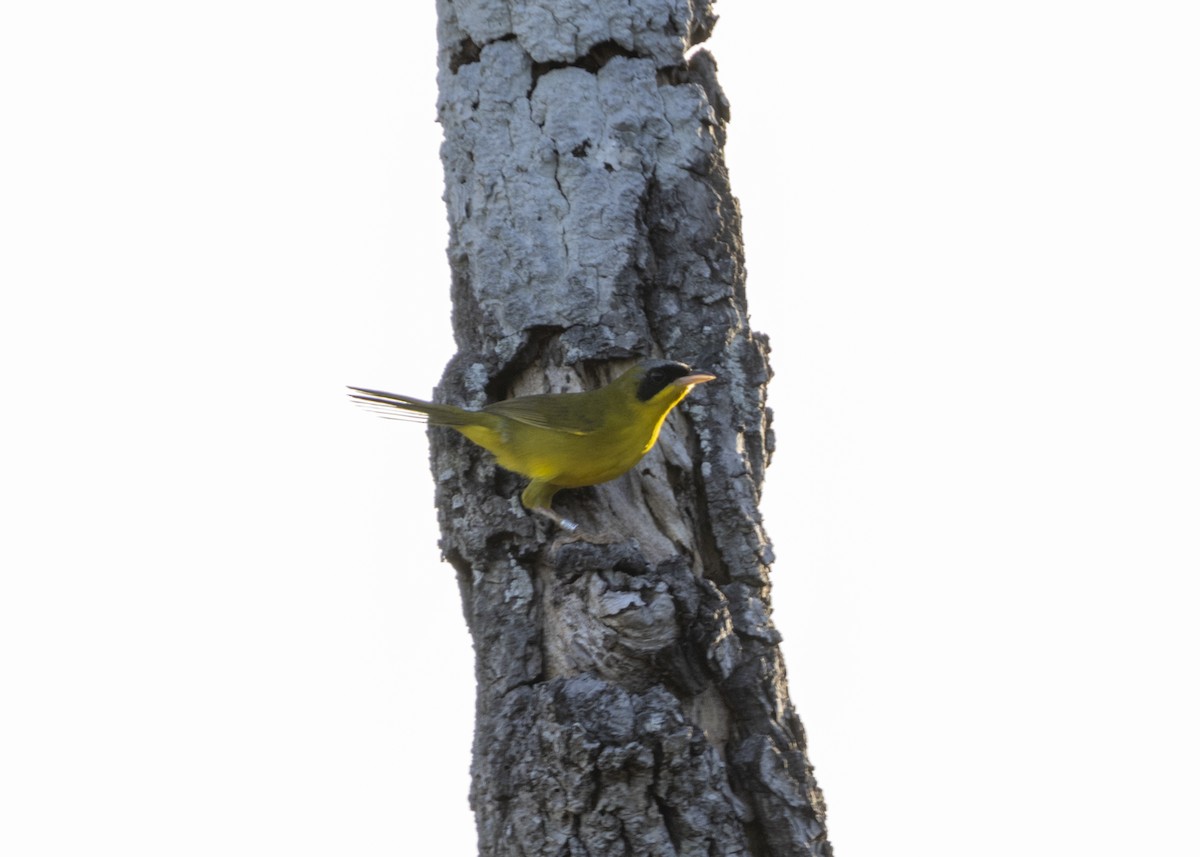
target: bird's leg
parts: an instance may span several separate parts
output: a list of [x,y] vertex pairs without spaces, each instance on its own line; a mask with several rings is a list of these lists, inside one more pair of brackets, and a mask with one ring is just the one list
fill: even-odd
[[552,543],[552,550],[557,550],[566,544],[578,541],[582,541],[594,544],[611,544],[623,540],[621,536],[605,533],[596,535],[579,532],[579,524],[555,512],[550,501],[559,489],[551,484],[534,480],[526,487],[521,496],[521,501],[530,511],[548,518],[564,531]]
[[568,533],[574,533],[578,528],[578,524],[565,517],[558,514],[552,509],[548,507],[535,507],[530,510],[544,516],[555,522],[557,525]]
[[522,504],[531,511],[549,518],[568,533],[574,533],[578,528],[578,524],[565,517],[558,514],[551,508],[551,500],[559,488],[553,484],[535,479],[523,491],[521,497]]

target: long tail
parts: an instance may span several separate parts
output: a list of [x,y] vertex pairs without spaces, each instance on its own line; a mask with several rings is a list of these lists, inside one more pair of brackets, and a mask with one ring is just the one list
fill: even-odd
[[433,403],[393,393],[350,386],[348,389],[356,391],[349,396],[357,402],[385,417],[404,419],[408,418],[427,421],[434,425],[456,426],[475,424],[478,420],[478,415],[473,412],[451,405]]

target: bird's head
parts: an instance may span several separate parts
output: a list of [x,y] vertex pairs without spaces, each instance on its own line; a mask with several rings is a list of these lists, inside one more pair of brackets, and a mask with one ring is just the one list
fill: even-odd
[[618,385],[630,389],[638,401],[648,403],[657,399],[664,398],[677,402],[690,391],[692,387],[715,379],[715,375],[695,370],[683,363],[668,360],[655,359],[644,361],[634,366],[613,382],[614,386]]

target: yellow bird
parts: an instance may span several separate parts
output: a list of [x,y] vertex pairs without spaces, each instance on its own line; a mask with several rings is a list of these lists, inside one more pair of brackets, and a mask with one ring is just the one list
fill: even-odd
[[693,370],[685,364],[664,360],[647,360],[632,367],[605,387],[585,392],[521,396],[487,405],[480,410],[470,410],[451,405],[433,403],[388,392],[352,387],[352,397],[360,402],[417,415],[432,425],[449,426],[494,455],[499,466],[531,479],[520,497],[525,508],[548,517],[570,533],[578,525],[552,511],[551,500],[559,489],[588,486],[614,479],[629,470],[654,446],[666,416],[697,385],[713,380],[717,376]]

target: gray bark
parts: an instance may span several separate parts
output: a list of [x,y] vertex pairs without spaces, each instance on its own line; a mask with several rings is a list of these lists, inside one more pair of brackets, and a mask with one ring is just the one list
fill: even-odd
[[443,552],[457,572],[476,655],[478,689],[472,794],[482,855],[501,855],[828,855],[822,798],[806,755],[804,731],[791,703],[770,607],[768,573],[773,557],[756,505],[771,447],[766,339],[748,326],[739,214],[721,156],[728,111],[710,54],[688,50],[706,38],[716,19],[704,0],[438,0],[440,99],[457,353],[442,376],[438,399],[475,407],[510,395],[597,387],[643,356],[666,356],[715,373],[720,379],[697,390],[668,420],[657,447],[629,474],[606,485],[560,493],[554,504],[590,536],[573,542],[518,504],[522,482],[452,431],[431,431]]

